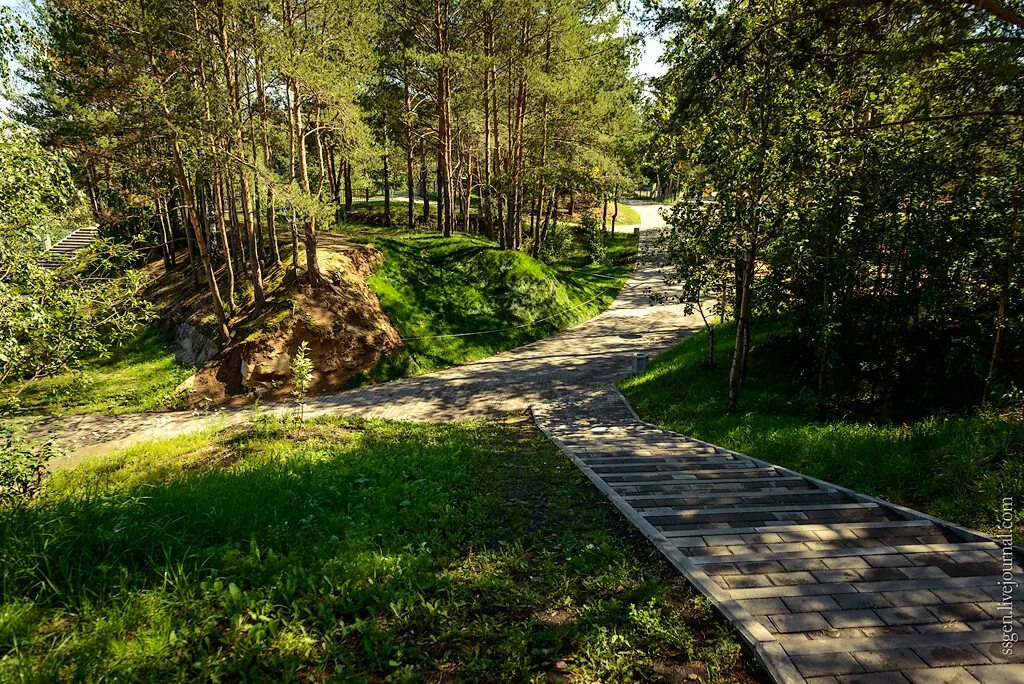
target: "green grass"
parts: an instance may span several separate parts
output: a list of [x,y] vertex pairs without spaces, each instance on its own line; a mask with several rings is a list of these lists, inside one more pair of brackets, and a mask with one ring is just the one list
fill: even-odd
[[81,369],[62,373],[25,384],[16,400],[9,399],[23,385],[11,382],[0,388],[0,405],[18,412],[60,415],[92,413],[119,413],[157,410],[175,406],[177,398],[174,389],[194,371],[177,362],[166,337],[155,330],[147,330],[132,341],[111,351],[109,356],[87,361]]
[[564,456],[524,421],[436,426],[334,419],[307,423],[261,422],[246,431],[198,434],[142,445],[55,475],[39,498],[27,505],[0,510],[0,681],[541,681],[559,671],[579,681],[652,680],[697,673],[703,681],[752,681],[735,638],[670,565],[645,542]]
[[[551,264],[540,262],[523,253],[498,249],[491,240],[459,234],[450,239],[428,234],[394,238],[381,234],[369,239],[386,257],[369,281],[387,314],[406,341],[405,349],[379,363],[363,380],[382,381],[466,363],[539,339],[598,314],[612,301],[630,274],[637,241],[630,235],[609,239],[609,265],[590,265],[578,249]],[[456,337],[443,336],[493,330],[498,332]]]
[[[997,532],[1003,496],[1020,500],[1024,491],[1024,422],[986,412],[973,415],[938,415],[906,424],[890,424],[851,419],[823,422],[814,418],[814,399],[796,380],[797,372],[784,347],[771,342],[777,326],[756,333],[753,341],[748,378],[737,413],[726,413],[728,367],[734,340],[733,326],[719,329],[718,368],[709,370],[705,364],[707,339],[704,332],[694,335],[654,362],[647,373],[622,382],[623,392],[647,421],[844,486],[891,500],[982,531]],[[1018,525],[1024,522],[1024,511],[1016,511]]]
[[[620,202],[618,206],[618,214],[616,218],[616,230],[621,226],[629,226],[638,225],[642,222],[639,214],[635,209]],[[611,217],[615,207],[609,202],[608,214],[605,225],[610,228],[611,224]],[[598,218],[602,215],[602,207],[597,207],[595,211]]]

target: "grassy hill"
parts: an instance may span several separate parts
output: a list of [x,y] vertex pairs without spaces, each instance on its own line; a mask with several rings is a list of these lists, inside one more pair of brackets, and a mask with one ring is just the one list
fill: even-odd
[[371,243],[385,254],[384,261],[369,281],[381,301],[382,306],[406,342],[405,349],[379,363],[363,380],[379,381],[435,370],[489,356],[562,330],[601,312],[614,298],[630,274],[636,245],[635,237],[609,239],[609,265],[591,265],[577,249],[548,265],[523,253],[498,249],[492,241],[476,236],[459,235],[449,239],[433,235],[412,236],[371,238]]

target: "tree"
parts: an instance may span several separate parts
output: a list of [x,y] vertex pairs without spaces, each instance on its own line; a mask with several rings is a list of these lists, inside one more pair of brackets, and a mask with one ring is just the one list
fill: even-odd
[[[712,193],[715,202],[700,213],[678,210],[672,220],[678,236],[703,240],[701,250],[675,249],[678,265],[686,274],[721,268],[736,285],[736,351],[730,376],[730,406],[735,407],[749,354],[752,325],[759,315],[785,319],[790,336],[814,359],[804,373],[823,407],[840,404],[866,406],[963,405],[965,397],[989,397],[1001,368],[1004,383],[1012,381],[1012,369],[999,363],[1012,330],[1019,336],[1021,292],[1010,263],[1019,260],[1016,220],[1022,148],[1014,131],[1022,114],[1020,64],[1024,39],[1014,18],[986,3],[885,2],[820,4],[793,0],[768,6],[736,2],[714,7],[701,3],[654,5],[662,25],[673,30],[668,73],[655,84],[670,111],[652,104],[649,119],[660,123],[648,149],[672,153],[671,160],[647,167],[656,174],[673,174],[685,182],[689,198]],[[699,233],[715,215],[714,239]]]

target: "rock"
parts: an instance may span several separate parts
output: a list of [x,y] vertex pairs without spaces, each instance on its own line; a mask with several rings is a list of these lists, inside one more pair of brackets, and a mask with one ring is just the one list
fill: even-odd
[[210,360],[220,352],[218,345],[192,325],[188,323],[181,323],[175,330],[175,354],[179,362],[188,366],[194,366],[202,364]]

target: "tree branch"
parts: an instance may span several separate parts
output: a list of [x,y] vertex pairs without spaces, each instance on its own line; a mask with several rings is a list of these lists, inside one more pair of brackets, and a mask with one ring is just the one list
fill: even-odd
[[961,0],[966,4],[970,5],[991,15],[1004,22],[1012,24],[1020,27],[1024,27],[1024,17],[994,0]]

